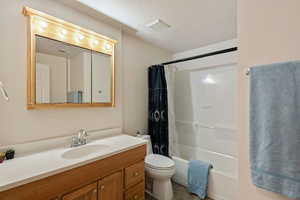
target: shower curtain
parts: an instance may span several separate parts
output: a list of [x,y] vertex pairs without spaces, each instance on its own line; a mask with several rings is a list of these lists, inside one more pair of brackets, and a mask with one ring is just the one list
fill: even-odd
[[168,122],[168,97],[167,84],[165,74],[164,65],[154,65],[148,68],[148,77],[149,97],[148,105],[149,103],[148,110],[148,131],[151,137],[152,145],[153,149],[153,153],[162,155],[169,156],[169,145]]
[[177,137],[178,137],[176,129],[175,118],[174,96],[175,82],[175,78],[176,66],[172,65],[170,65],[164,67],[165,72],[165,76],[167,85],[168,99],[168,121],[169,149],[169,156],[171,156],[178,155],[178,151],[177,142],[178,141]]

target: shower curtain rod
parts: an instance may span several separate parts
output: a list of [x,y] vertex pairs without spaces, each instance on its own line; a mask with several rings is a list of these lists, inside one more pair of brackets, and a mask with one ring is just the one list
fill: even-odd
[[160,64],[162,65],[166,65],[182,62],[188,61],[190,60],[202,58],[216,55],[221,54],[227,53],[235,51],[239,50],[238,49],[238,47],[232,47],[234,48],[223,49],[225,50],[220,50],[204,54],[195,56],[189,57],[182,59],[180,59],[176,60],[163,63]]

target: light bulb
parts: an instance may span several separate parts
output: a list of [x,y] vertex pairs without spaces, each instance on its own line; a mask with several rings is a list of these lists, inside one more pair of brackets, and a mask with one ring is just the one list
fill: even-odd
[[65,35],[67,34],[67,30],[63,29],[62,28],[61,32],[64,36]]
[[84,36],[82,34],[78,33],[74,36],[74,40],[78,43],[80,43],[80,41],[84,39]]
[[99,41],[97,40],[93,40],[93,43],[96,45],[100,44],[99,43]]
[[48,23],[44,21],[40,21],[39,23],[41,27],[46,28],[48,25]]
[[104,48],[107,50],[110,50],[111,49],[111,45],[109,44],[105,44]]
[[78,36],[79,40],[83,40],[84,38],[85,37],[81,34],[78,34]]
[[44,30],[42,27],[38,27],[38,31],[41,33],[45,31]]
[[68,31],[62,28],[58,30],[58,34],[60,38],[64,39],[66,34],[68,33]]

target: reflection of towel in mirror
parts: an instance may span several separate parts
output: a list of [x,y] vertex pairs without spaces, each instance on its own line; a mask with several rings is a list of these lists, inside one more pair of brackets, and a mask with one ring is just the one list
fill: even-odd
[[209,170],[212,168],[212,165],[208,163],[198,160],[193,160],[189,162],[188,171],[188,188],[189,192],[190,192],[197,195],[202,199],[206,198],[207,197],[208,181]]
[[82,103],[83,96],[83,92],[79,90],[78,91],[74,91],[68,92],[67,102],[70,103]]

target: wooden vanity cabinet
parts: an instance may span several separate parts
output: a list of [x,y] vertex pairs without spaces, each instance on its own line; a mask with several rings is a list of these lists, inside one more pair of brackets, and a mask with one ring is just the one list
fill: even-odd
[[97,200],[97,194],[98,192],[97,187],[97,183],[92,183],[94,184],[90,184],[73,192],[66,195],[62,197],[62,200]]
[[122,171],[120,171],[106,177],[95,183],[90,184],[63,196],[61,200],[122,200],[123,194],[123,182]]
[[104,178],[98,182],[98,200],[122,200],[123,198],[123,179],[122,172],[118,172]]
[[144,187],[145,183],[144,170],[144,159],[146,155],[146,146],[144,145],[127,151],[122,152],[117,154],[67,171],[36,181],[7,190],[0,193],[0,200],[144,200]]
[[144,200],[145,196],[144,189],[144,182],[143,184],[142,182],[128,189],[125,194],[124,199],[125,200]]
[[125,188],[127,189],[135,185],[143,180],[145,176],[144,167],[144,161],[137,163],[130,166],[126,168],[125,169]]

